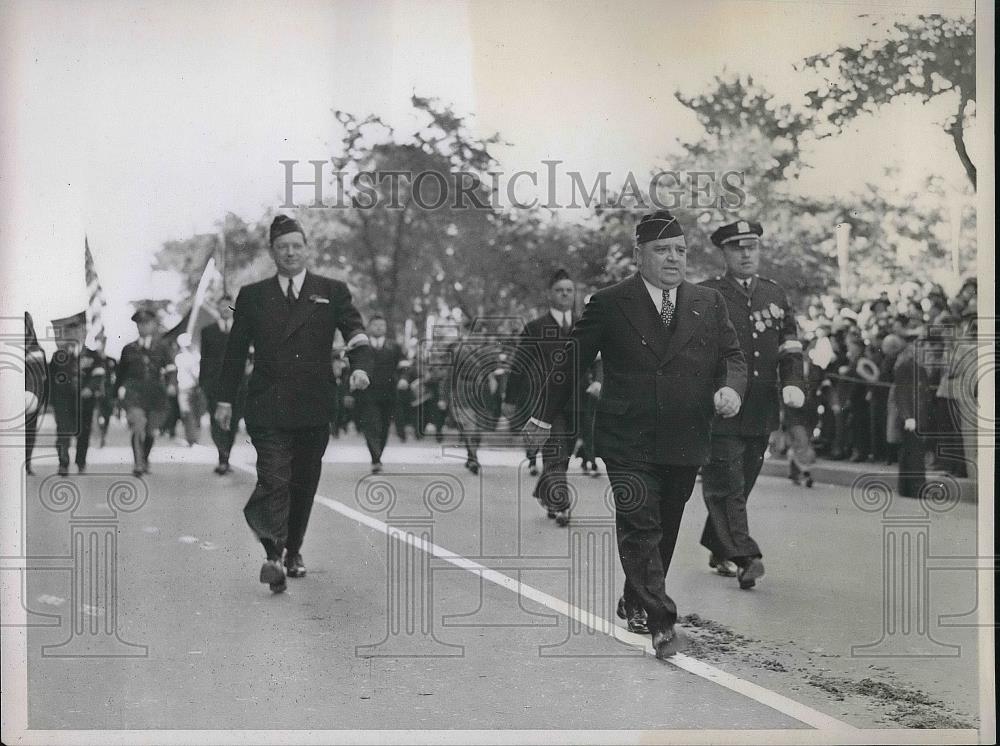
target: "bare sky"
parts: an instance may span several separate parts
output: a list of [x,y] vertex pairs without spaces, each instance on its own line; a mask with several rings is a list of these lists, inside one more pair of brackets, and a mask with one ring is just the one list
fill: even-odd
[[[283,182],[278,160],[329,158],[337,142],[331,109],[378,113],[404,127],[410,119],[408,98],[412,92],[453,102],[459,112],[472,112],[482,135],[498,131],[513,145],[498,152],[503,170],[538,169],[543,158],[558,158],[582,173],[646,171],[682,139],[698,136],[697,122],[674,98],[674,91],[699,92],[723,69],[750,74],[780,97],[796,103],[812,81],[791,67],[805,56],[861,39],[871,21],[861,13],[899,12],[901,3],[801,2],[451,2],[113,2],[1,2],[0,180],[4,266],[28,288],[50,288],[57,277],[59,292],[33,292],[27,305],[43,328],[49,319],[83,308],[82,239],[87,232],[109,301],[110,331],[129,339],[128,300],[169,291],[153,284],[148,260],[164,241],[210,230],[227,210],[252,220],[281,200]],[[900,103],[836,139],[824,141],[810,154],[816,170],[802,187],[819,193],[848,192],[895,162],[910,180],[935,171],[958,185],[965,179],[950,141],[937,127],[949,111]],[[931,7],[972,14],[972,2],[905,3],[906,13]]]

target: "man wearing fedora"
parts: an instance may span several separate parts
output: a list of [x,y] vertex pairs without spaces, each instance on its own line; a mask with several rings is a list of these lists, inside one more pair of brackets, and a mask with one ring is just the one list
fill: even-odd
[[729,577],[737,576],[740,589],[751,589],[764,574],[761,549],[750,535],[747,514],[747,500],[761,469],[770,433],[779,427],[779,403],[798,409],[804,404],[802,345],[798,338],[796,322],[784,291],[777,283],[758,274],[761,253],[760,238],[764,230],[759,223],[741,220],[721,227],[712,234],[711,240],[722,252],[726,267],[724,274],[703,282],[701,286],[718,291],[724,299],[747,365],[748,384],[740,412],[732,418],[716,417],[712,428],[710,461],[702,468],[703,494],[709,514],[700,541],[710,552],[709,564],[718,574]]
[[117,371],[118,398],[122,403],[131,432],[131,443],[133,454],[133,475],[139,477],[149,472],[149,456],[154,443],[155,435],[165,420],[168,408],[168,378],[172,376],[175,369],[169,348],[157,334],[158,324],[155,310],[141,305],[131,317],[137,326],[139,338],[123,347]]
[[731,417],[738,413],[746,380],[746,366],[722,296],[715,290],[685,281],[687,253],[685,237],[675,217],[665,210],[643,216],[636,227],[634,255],[638,271],[627,279],[593,294],[567,343],[576,349],[553,368],[544,385],[546,392],[524,430],[528,441],[540,442],[578,384],[579,378],[600,352],[603,365],[603,385],[595,422],[595,448],[605,462],[615,501],[617,542],[626,580],[619,611],[628,618],[630,630],[652,632],[652,645],[659,659],[675,652],[674,631],[678,608],[665,589],[665,579],[675,546],[684,508],[692,492],[699,467],[708,461],[712,415]]
[[301,549],[321,470],[321,460],[329,440],[328,409],[334,394],[330,371],[330,357],[337,329],[342,333],[352,365],[351,389],[367,389],[372,356],[362,319],[344,282],[310,273],[306,269],[311,253],[302,225],[283,214],[274,219],[269,231],[270,255],[277,268],[277,275],[242,288],[236,299],[234,315],[218,381],[218,399],[214,416],[220,427],[228,430],[232,424],[232,413],[251,344],[254,349],[254,368],[248,383],[244,416],[248,433],[257,452],[257,484],[244,509],[245,518],[266,551],[266,560],[260,571],[260,580],[277,593],[286,590],[286,575],[297,579],[306,575]]

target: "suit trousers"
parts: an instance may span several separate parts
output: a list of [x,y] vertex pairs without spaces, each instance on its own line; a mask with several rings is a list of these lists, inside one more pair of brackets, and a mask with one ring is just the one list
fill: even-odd
[[702,467],[703,494],[708,514],[700,542],[718,558],[732,560],[742,566],[751,558],[762,556],[758,546],[749,533],[747,513],[747,501],[760,472],[768,442],[767,436],[749,437],[713,435],[710,462]]
[[248,524],[263,545],[269,559],[280,559],[283,549],[287,548],[289,554],[300,552],[321,472],[322,458],[329,441],[328,425],[316,427],[291,429],[248,427],[248,433],[257,452],[257,480],[255,488],[244,509],[244,514]]
[[360,423],[370,455],[372,463],[378,463],[386,445],[395,404],[392,397],[366,392],[362,396],[362,403]]
[[570,430],[570,421],[566,413],[559,413],[553,418],[551,435],[541,450],[543,465],[542,472],[535,487],[533,494],[548,510],[559,511],[570,509],[569,491],[566,482],[566,473],[575,442],[575,436]]
[[619,555],[625,575],[624,599],[627,606],[644,608],[647,613],[649,631],[654,634],[673,625],[677,618],[677,606],[665,591],[665,580],[675,547],[685,505],[693,490],[698,470],[697,466],[656,464],[612,459],[604,457],[616,507],[616,530]]
[[79,467],[86,467],[95,405],[94,397],[79,398],[79,413],[75,412],[77,402],[53,404],[52,409],[54,413],[56,422],[56,447],[59,465],[65,467],[70,464],[70,444],[73,436],[76,435],[76,443],[75,464]]

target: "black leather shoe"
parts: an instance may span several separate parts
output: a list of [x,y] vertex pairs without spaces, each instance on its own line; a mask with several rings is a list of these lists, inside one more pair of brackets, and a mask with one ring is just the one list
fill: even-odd
[[715,554],[710,554],[709,565],[718,575],[726,577],[735,577],[737,574],[737,567],[732,561],[719,558]]
[[69,470],[68,466],[60,465],[58,468],[58,476],[66,476],[69,474]]
[[539,472],[538,468],[533,464],[531,464],[529,468],[529,474],[534,477],[534,476],[538,476]]
[[558,526],[563,527],[567,526],[570,522],[570,510],[561,510],[556,512],[555,517],[556,522]]
[[649,634],[647,614],[644,608],[638,607],[629,611],[627,622],[628,630],[636,634]]
[[677,652],[677,635],[672,625],[666,629],[655,632],[652,638],[652,643],[655,653],[657,659],[663,660],[672,656]]
[[765,572],[764,566],[760,558],[752,558],[744,567],[740,568],[738,575],[739,587],[745,590],[751,589],[756,585],[756,581],[764,576]]
[[478,475],[480,471],[480,465],[478,461],[479,460],[469,459],[465,462],[465,467],[474,475]]
[[284,563],[287,576],[293,578],[300,578],[306,576],[306,568],[303,563],[301,554],[297,553],[290,554],[286,552]]
[[809,472],[805,472],[805,486],[808,488],[812,488],[814,483],[813,479]]
[[260,582],[268,584],[272,592],[279,593],[286,590],[286,585],[285,574],[280,562],[277,560],[268,560],[262,566],[260,572]]
[[616,611],[616,614],[620,619],[625,620],[627,619],[628,615],[626,603],[623,596],[619,598]]
[[137,469],[133,469],[132,473],[134,477],[139,478],[143,476],[145,472],[140,468],[135,468]]
[[376,462],[371,465],[371,473],[380,473],[382,470],[382,466],[381,462]]

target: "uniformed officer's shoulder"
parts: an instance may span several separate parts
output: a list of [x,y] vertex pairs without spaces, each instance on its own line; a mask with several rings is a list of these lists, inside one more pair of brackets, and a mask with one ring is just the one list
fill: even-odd
[[761,275],[757,275],[757,278],[759,281],[767,286],[771,286],[779,290],[783,290],[781,286],[776,280]]
[[716,276],[710,277],[696,284],[706,287],[717,288],[721,287],[725,281],[724,275],[717,275]]

